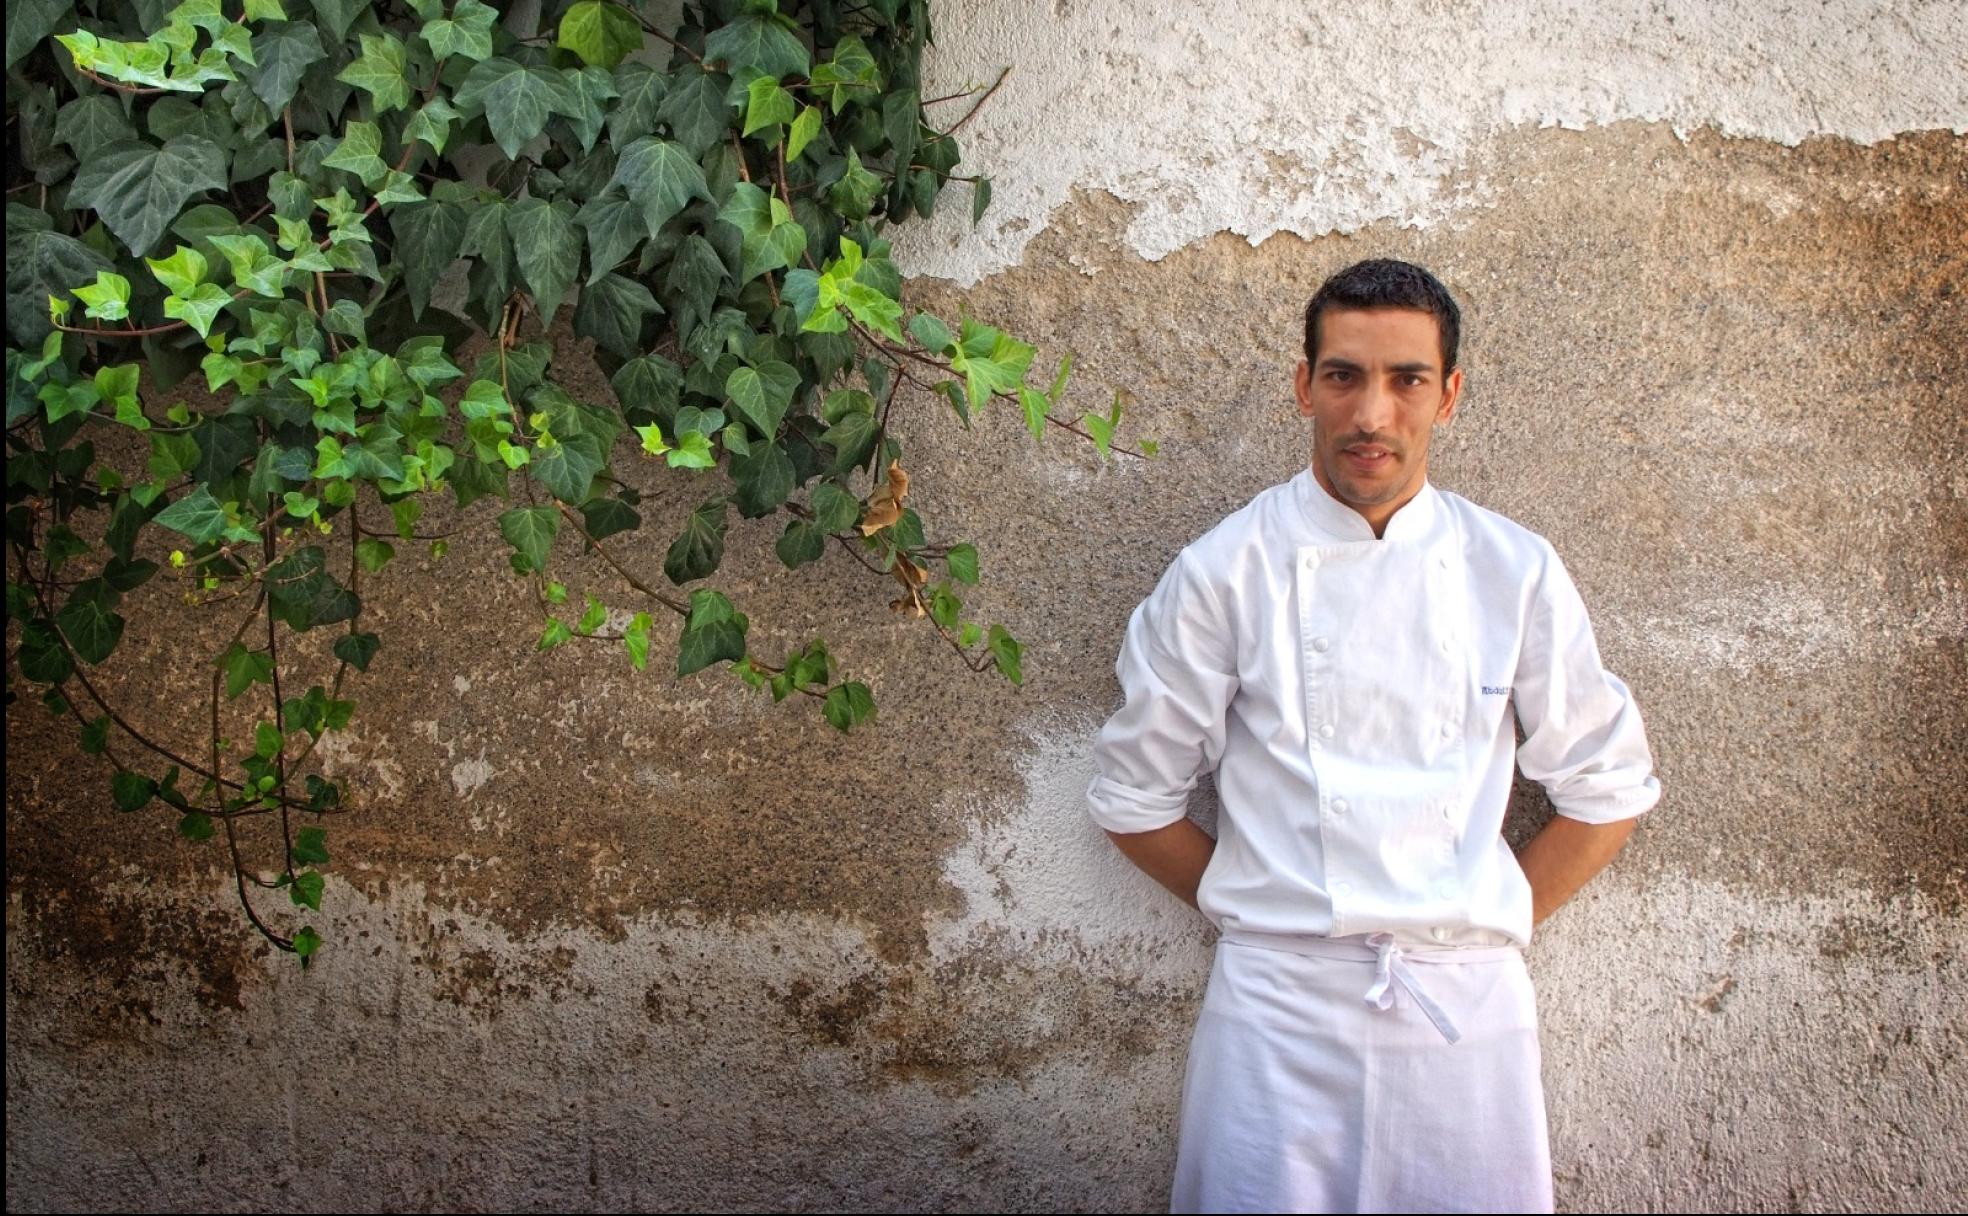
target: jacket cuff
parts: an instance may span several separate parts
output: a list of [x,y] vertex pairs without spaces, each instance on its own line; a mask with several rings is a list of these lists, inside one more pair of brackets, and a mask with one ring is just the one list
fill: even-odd
[[1590,824],[1605,824],[1636,817],[1650,810],[1661,797],[1661,788],[1657,777],[1649,775],[1638,785],[1614,793],[1554,800],[1554,808],[1560,815]]
[[1166,827],[1186,817],[1189,792],[1165,794],[1128,787],[1103,776],[1096,775],[1088,787],[1086,795],[1090,816],[1101,828],[1118,833],[1138,833]]

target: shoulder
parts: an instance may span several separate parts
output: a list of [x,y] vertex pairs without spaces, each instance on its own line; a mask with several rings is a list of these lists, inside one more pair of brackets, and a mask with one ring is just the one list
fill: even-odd
[[1297,520],[1290,481],[1267,487],[1188,544],[1176,558],[1187,566],[1196,578],[1214,587],[1237,582],[1240,571],[1251,561],[1300,543],[1295,531]]
[[1554,570],[1562,573],[1563,565],[1555,549],[1544,536],[1498,512],[1481,506],[1458,494],[1448,491],[1439,491],[1445,509],[1457,528],[1466,558],[1474,565],[1487,571],[1535,586],[1544,582]]

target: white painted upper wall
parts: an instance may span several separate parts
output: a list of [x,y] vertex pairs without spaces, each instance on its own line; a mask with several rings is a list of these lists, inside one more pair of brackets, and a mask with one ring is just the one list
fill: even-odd
[[[1484,137],[1511,125],[1586,127],[1635,118],[1793,144],[1824,133],[1870,143],[1907,131],[1946,128],[1968,134],[1968,3],[1963,0],[1517,0],[1484,4],[1445,0],[1369,0],[1329,6],[1271,0],[1143,5],[1121,0],[969,0],[933,4],[936,41],[926,61],[925,96],[936,97],[1011,74],[961,134],[964,172],[991,176],[995,201],[974,234],[963,187],[953,186],[933,224],[909,224],[896,242],[906,270],[971,284],[1016,262],[1075,187],[1103,189],[1138,207],[1128,242],[1150,260],[1223,230],[1257,241],[1282,230],[1309,237],[1385,221],[1424,226],[1507,193],[1508,182],[1451,180]],[[972,104],[969,98],[935,106],[937,124],[955,122]]]

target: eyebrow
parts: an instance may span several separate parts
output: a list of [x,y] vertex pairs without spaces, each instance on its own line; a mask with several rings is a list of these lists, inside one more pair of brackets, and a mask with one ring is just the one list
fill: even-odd
[[[1349,360],[1334,355],[1319,359],[1319,368],[1345,370],[1359,372],[1364,370],[1361,366]],[[1403,374],[1416,373],[1432,373],[1437,370],[1434,364],[1424,361],[1395,364],[1390,366],[1390,371]]]

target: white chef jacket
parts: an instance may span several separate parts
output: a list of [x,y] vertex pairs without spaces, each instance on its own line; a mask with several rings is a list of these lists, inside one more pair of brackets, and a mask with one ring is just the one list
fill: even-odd
[[1582,600],[1554,550],[1540,535],[1428,483],[1375,536],[1365,518],[1327,493],[1308,468],[1257,497],[1182,550],[1130,618],[1115,669],[1126,698],[1097,734],[1088,806],[1100,827],[1129,834],[1179,821],[1199,775],[1215,767],[1221,806],[1217,846],[1197,892],[1200,909],[1228,938],[1389,933],[1400,943],[1480,947],[1530,941],[1532,891],[1500,831],[1516,765],[1546,788],[1559,815],[1598,824],[1645,813],[1660,796],[1638,708],[1624,683],[1603,668]]

